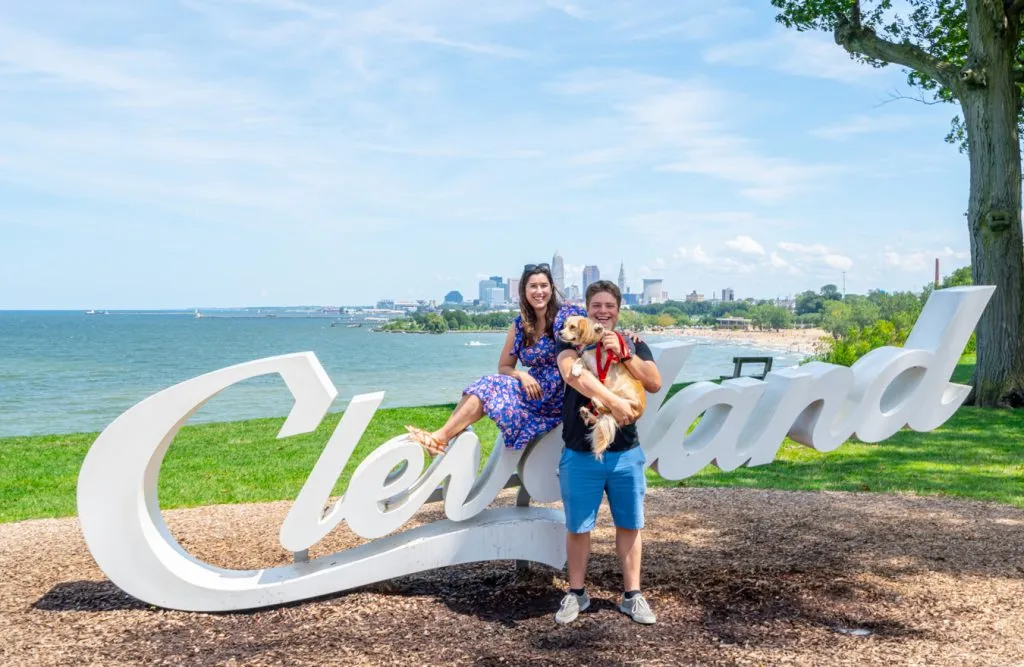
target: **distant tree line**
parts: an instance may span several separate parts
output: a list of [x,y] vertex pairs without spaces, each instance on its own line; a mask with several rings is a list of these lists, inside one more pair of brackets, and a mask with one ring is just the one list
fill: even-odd
[[443,333],[450,331],[480,331],[507,330],[517,313],[509,312],[469,313],[462,310],[454,309],[446,309],[439,313],[435,312],[413,312],[406,318],[392,320],[379,328],[386,331]]
[[[905,292],[886,293],[879,290],[870,291],[867,295],[848,295],[838,300],[830,299],[822,303],[822,328],[831,334],[826,350],[821,359],[826,362],[848,366],[871,350],[888,345],[903,346],[925,303],[934,289],[934,284],[927,284],[920,294]],[[958,269],[943,279],[940,287],[945,288],[972,284],[971,266]],[[976,337],[972,335],[964,352],[975,353]]]
[[760,301],[749,299],[736,301],[714,301],[692,302],[670,300],[662,303],[637,306],[620,314],[621,327],[643,331],[656,327],[687,326],[716,326],[718,319],[728,317],[749,319],[754,327],[761,329],[777,329],[790,328],[795,324],[806,326],[814,324],[795,320],[787,308],[778,306],[772,301]]

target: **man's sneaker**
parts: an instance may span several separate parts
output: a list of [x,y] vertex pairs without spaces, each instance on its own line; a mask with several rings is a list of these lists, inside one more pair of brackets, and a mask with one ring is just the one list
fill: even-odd
[[569,591],[563,598],[560,605],[560,609],[555,613],[555,621],[560,624],[567,624],[576,620],[580,612],[585,611],[590,605],[590,600],[588,595],[585,590],[583,595],[579,596]]
[[654,624],[656,621],[656,616],[651,609],[643,594],[638,594],[631,598],[627,598],[624,596],[618,607],[621,612],[629,616],[633,621],[643,624]]

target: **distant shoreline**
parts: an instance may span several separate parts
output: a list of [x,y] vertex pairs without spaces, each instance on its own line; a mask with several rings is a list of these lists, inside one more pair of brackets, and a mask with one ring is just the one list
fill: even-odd
[[[449,330],[436,335],[446,334],[470,334],[493,333],[504,333],[508,331],[507,327],[498,329]],[[382,333],[415,334],[435,334],[435,332],[420,330],[403,330],[376,328],[371,331]]]
[[755,345],[762,348],[811,355],[823,352],[824,343],[822,339],[831,337],[828,332],[819,328],[767,330],[739,330],[690,327],[673,327],[657,332],[644,332],[658,335],[702,338],[726,342]]

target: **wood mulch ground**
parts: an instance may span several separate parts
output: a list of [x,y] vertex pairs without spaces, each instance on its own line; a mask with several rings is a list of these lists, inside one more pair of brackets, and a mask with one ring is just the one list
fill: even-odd
[[[803,665],[1024,665],[1024,511],[1009,507],[944,499],[837,493],[807,493],[729,489],[660,489],[650,492],[644,556],[644,588],[659,618],[657,626],[638,626],[614,609],[621,588],[607,512],[596,532],[588,586],[594,605],[573,626],[559,627],[551,619],[566,584],[561,573],[545,570],[521,577],[507,560],[432,571],[304,603],[244,613],[205,614],[164,611],[138,602],[109,583],[93,563],[74,519],[32,521],[0,526],[0,665],[295,665],[419,664],[442,665],[794,664]],[[249,568],[289,562],[276,540],[288,503],[167,511],[168,523],[182,543],[197,556],[220,565]],[[319,554],[358,544],[359,539],[341,529],[319,546]],[[424,522],[440,518],[439,505],[420,512]]]

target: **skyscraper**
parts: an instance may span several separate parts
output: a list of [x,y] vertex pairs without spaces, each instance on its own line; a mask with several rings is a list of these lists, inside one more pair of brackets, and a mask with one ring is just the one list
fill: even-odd
[[624,269],[624,264],[620,262],[620,272],[619,270],[617,285],[620,291],[620,293],[624,294],[627,292],[626,285],[626,275]]
[[721,300],[730,302],[735,300],[733,288],[726,288],[722,289],[722,295]]
[[664,301],[662,285],[662,279],[659,278],[655,279],[643,279],[643,286],[642,303],[646,305],[651,304],[660,303]]
[[519,288],[520,278],[509,278],[507,282],[508,293],[507,300],[508,303],[516,304],[519,303]]
[[592,283],[600,280],[600,273],[599,268],[595,265],[586,265],[583,270],[583,293],[585,294],[588,286]]
[[564,263],[562,258],[556,250],[551,263],[551,270],[556,289],[564,294],[565,286]]
[[494,280],[489,279],[479,281],[479,299],[480,303],[487,303],[489,296],[489,290],[498,287]]

